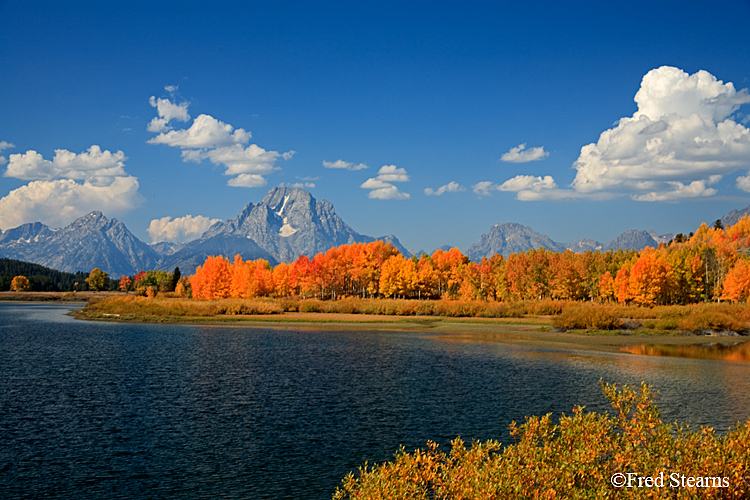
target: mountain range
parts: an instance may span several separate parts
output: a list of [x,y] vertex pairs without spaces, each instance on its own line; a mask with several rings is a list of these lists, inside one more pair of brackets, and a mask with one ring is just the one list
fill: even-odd
[[493,226],[488,233],[481,236],[478,242],[469,247],[466,254],[472,261],[479,261],[483,257],[489,258],[495,254],[501,254],[506,257],[513,253],[519,253],[542,247],[552,251],[561,252],[568,250],[576,252],[594,251],[598,250],[604,252],[617,249],[640,250],[648,246],[655,247],[660,243],[665,243],[673,239],[674,234],[658,235],[652,230],[645,231],[631,230],[623,233],[608,243],[603,243],[590,239],[585,239],[572,243],[559,243],[554,241],[546,235],[535,232],[529,227],[516,223],[501,223]]
[[[162,242],[150,245],[141,241],[116,219],[109,219],[98,211],[83,216],[64,228],[52,229],[38,221],[0,232],[0,256],[34,263],[65,272],[89,271],[97,266],[113,276],[132,275],[142,270],[169,270],[180,267],[186,275],[190,273],[210,255],[222,255],[232,258],[238,254],[245,260],[262,258],[274,265],[280,262],[291,262],[301,255],[312,257],[318,253],[343,244],[372,242],[377,239],[392,243],[406,257],[413,255],[392,235],[377,238],[357,233],[338,216],[330,202],[317,200],[305,189],[278,187],[270,190],[260,203],[250,203],[233,219],[215,223],[198,239],[182,244]],[[617,249],[641,249],[671,240],[673,235],[658,235],[653,231],[627,231],[606,244],[587,239],[572,243],[559,243],[521,224],[505,222],[494,226],[466,251],[466,255],[474,261],[499,253],[505,256],[541,247],[554,251],[572,250],[576,252]],[[726,226],[750,211],[749,207],[743,211],[733,211],[721,219]]]
[[64,228],[52,229],[41,223],[28,223],[0,233],[0,256],[35,263],[65,272],[88,271],[97,266],[113,276],[132,275],[142,270],[155,269],[171,270],[178,266],[189,274],[210,255],[224,255],[231,259],[238,254],[245,260],[262,258],[274,265],[280,262],[291,262],[303,254],[312,257],[333,247],[359,242],[366,243],[377,239],[392,243],[403,255],[412,256],[393,234],[377,238],[357,233],[338,216],[330,202],[316,200],[307,190],[278,187],[268,192],[261,202],[248,204],[234,219],[214,224],[200,238],[181,245],[161,242],[153,245],[145,244],[129,231],[121,221],[108,218],[98,211],[83,216]]

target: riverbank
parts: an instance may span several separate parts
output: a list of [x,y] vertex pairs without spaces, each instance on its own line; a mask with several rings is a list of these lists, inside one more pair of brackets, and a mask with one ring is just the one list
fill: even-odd
[[304,330],[365,330],[426,332],[441,340],[451,342],[493,342],[554,348],[604,352],[620,352],[632,346],[653,345],[675,346],[698,345],[710,343],[728,346],[746,342],[747,338],[730,335],[700,335],[677,331],[662,331],[650,329],[616,330],[577,330],[561,331],[554,328],[555,315],[531,314],[499,318],[372,314],[333,312],[286,311],[274,302],[227,301],[216,303],[186,299],[149,299],[131,297],[127,299],[94,300],[85,307],[70,313],[76,318],[85,320],[203,325]]

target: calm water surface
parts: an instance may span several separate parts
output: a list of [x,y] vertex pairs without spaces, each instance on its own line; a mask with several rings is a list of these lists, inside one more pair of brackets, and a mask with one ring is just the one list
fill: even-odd
[[523,421],[524,415],[569,412],[578,403],[596,411],[606,409],[598,380],[632,384],[644,380],[661,390],[657,400],[665,420],[713,426],[722,431],[750,415],[750,367],[748,363],[537,349],[493,343],[457,342],[425,333],[323,331],[116,324],[77,321],[64,315],[70,308],[63,305],[0,303],[0,498],[7,499],[214,499],[329,499],[345,474],[365,462],[390,460],[400,443],[413,450],[431,439],[446,447],[452,438],[508,440],[507,428],[511,420]]

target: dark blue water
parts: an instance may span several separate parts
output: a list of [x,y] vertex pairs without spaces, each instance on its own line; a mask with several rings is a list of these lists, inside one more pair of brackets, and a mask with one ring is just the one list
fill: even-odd
[[725,429],[750,415],[750,365],[715,361],[643,357],[626,354],[597,354],[526,348],[495,343],[457,342],[424,333],[327,331],[115,324],[76,321],[64,315],[69,309],[60,305],[0,303],[0,499],[215,499],[328,499],[345,475],[365,462],[390,460],[400,443],[413,450],[431,439],[445,446],[454,438],[508,441],[507,424],[526,415],[567,412],[578,403],[598,411],[608,407],[600,392],[599,379],[620,383],[650,382],[661,391],[657,399],[665,419]]

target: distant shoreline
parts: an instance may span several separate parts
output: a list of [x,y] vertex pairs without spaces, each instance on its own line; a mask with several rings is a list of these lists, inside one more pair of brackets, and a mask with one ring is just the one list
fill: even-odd
[[43,291],[39,292],[27,291],[20,292],[8,291],[2,291],[0,294],[0,301],[43,302],[49,302],[53,301],[60,302],[87,302],[93,298],[103,298],[118,295],[124,295],[120,292],[116,292],[104,291],[100,292],[86,291],[68,291],[64,292],[56,291]]
[[427,317],[347,314],[335,313],[309,313],[289,312],[271,315],[248,315],[202,318],[161,318],[157,322],[111,316],[99,317],[88,317],[83,310],[73,311],[72,316],[83,320],[202,326],[215,326],[245,328],[269,328],[301,331],[312,330],[417,332],[431,334],[442,340],[454,342],[485,342],[559,349],[617,353],[624,353],[624,347],[648,344],[681,346],[714,343],[729,345],[747,341],[747,337],[733,337],[713,335],[677,334],[670,335],[609,333],[605,334],[553,331],[546,326],[531,322],[523,323],[523,319],[494,319]]
[[[445,341],[466,342],[488,342],[571,350],[622,353],[624,347],[647,344],[683,346],[712,343],[730,345],[748,341],[747,337],[690,334],[686,333],[665,334],[626,332],[600,332],[562,331],[552,330],[549,316],[529,316],[522,318],[492,318],[358,314],[319,312],[285,312],[278,314],[263,314],[196,316],[141,316],[130,314],[105,314],[92,312],[83,308],[71,312],[71,316],[81,320],[154,324],[164,324],[250,328],[271,328],[301,331],[312,330],[333,330],[415,332],[431,334]],[[104,298],[110,296],[124,296],[123,292],[0,292],[0,301],[49,302],[86,302],[93,298]]]

